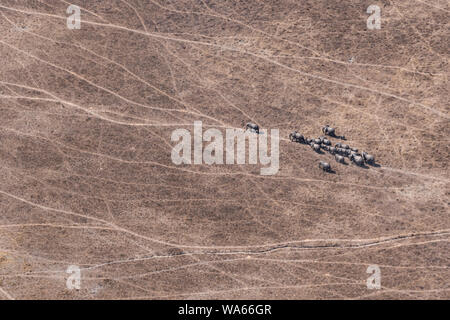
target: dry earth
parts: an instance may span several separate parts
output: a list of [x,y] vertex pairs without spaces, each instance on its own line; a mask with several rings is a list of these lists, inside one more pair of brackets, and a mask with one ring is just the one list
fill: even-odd
[[[0,0],[0,298],[21,299],[230,299],[449,299],[450,235],[449,196],[449,3],[444,0],[301,0],[254,0],[244,1],[202,0],[75,0],[71,2],[81,7],[81,30],[70,30],[66,24],[68,2],[61,0]],[[280,128],[280,171],[274,176],[260,176],[260,165],[173,165],[171,132],[179,127],[191,130],[194,120],[219,129],[242,127],[243,121],[252,121],[264,128]],[[315,154],[309,147],[289,142],[287,136],[294,129],[314,138],[320,135],[320,126],[327,123],[336,127],[350,145],[374,153],[380,166],[363,168],[335,163],[329,154]],[[372,3],[381,6],[382,30],[367,30],[367,9]],[[381,290],[368,290],[366,268],[374,263],[381,268]],[[66,289],[68,265],[81,266],[81,290]],[[317,167],[318,160],[330,160],[337,173],[327,175]]]

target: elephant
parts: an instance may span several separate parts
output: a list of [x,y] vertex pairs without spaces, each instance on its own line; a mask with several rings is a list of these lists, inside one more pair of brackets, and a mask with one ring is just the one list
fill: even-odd
[[336,149],[336,153],[340,155],[346,156],[346,149],[345,149],[338,147]]
[[359,156],[356,156],[352,154],[350,157],[350,160],[355,164],[359,166],[363,166],[364,162],[364,161],[363,157]]
[[259,134],[259,126],[257,124],[251,123],[247,123],[246,126],[246,130],[249,130]]
[[326,125],[322,127],[322,132],[326,135],[331,136],[335,136],[335,129],[329,126],[330,125]]
[[305,141],[305,139],[303,135],[302,135],[296,131],[293,132],[289,134],[289,139],[293,142],[304,143]]
[[373,165],[375,162],[375,158],[374,156],[369,154],[365,152],[362,152],[362,156],[366,163]]
[[339,155],[335,155],[335,159],[338,163],[342,163],[344,164],[345,162],[345,158],[343,156]]
[[331,172],[331,167],[329,163],[322,161],[320,161],[319,164],[319,169],[320,167],[323,171],[330,172]]
[[362,157],[362,155],[360,153],[350,150],[350,152],[349,156],[353,156],[351,155],[356,156]]
[[319,152],[320,150],[320,145],[315,143],[312,143],[311,146],[314,151]]

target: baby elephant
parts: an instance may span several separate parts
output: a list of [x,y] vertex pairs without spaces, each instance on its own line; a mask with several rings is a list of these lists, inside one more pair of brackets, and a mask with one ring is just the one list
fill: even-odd
[[249,130],[259,134],[259,126],[257,124],[251,123],[247,123],[246,126],[246,130]]
[[373,165],[375,163],[375,159],[374,156],[369,154],[365,152],[362,152],[362,156],[366,163]]
[[336,162],[340,163],[345,164],[345,158],[343,156],[339,155],[335,155],[335,158]]
[[331,167],[329,163],[322,161],[320,161],[319,164],[319,169],[320,167],[323,171],[330,172],[331,172]]

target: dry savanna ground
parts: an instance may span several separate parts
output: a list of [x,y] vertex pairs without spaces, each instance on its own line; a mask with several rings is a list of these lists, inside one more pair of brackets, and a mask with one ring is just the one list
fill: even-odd
[[[233,0],[40,0],[0,0],[0,298],[9,299],[424,299],[448,299],[450,268],[449,167],[449,2],[444,0]],[[280,171],[274,176],[259,175],[260,165],[175,165],[171,159],[171,131],[181,128],[192,130],[194,120],[218,129],[240,128],[245,121],[253,121],[263,128],[280,130]],[[336,163],[329,154],[315,154],[309,147],[288,141],[288,134],[294,129],[311,138],[321,135],[320,126],[326,124],[334,125],[351,146],[374,153],[378,165],[364,168]],[[381,7],[381,30],[368,30],[366,8],[373,3]],[[367,266],[376,264],[381,269],[381,290],[366,287]],[[81,29],[68,29],[66,21],[70,2],[81,7]],[[69,290],[66,285],[68,265],[81,267],[81,288]],[[330,161],[336,173],[328,174],[317,168],[320,160]]]

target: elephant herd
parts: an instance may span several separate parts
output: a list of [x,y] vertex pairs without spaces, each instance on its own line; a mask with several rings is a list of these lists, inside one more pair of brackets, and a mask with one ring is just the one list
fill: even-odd
[[[319,153],[323,150],[328,152],[335,157],[335,161],[342,164],[346,164],[345,158],[348,158],[350,162],[358,166],[363,166],[364,164],[375,165],[375,157],[367,152],[363,152],[359,153],[358,149],[349,146],[349,145],[339,142],[332,146],[332,142],[327,137],[323,136],[313,139],[307,138],[295,130],[289,136],[290,141],[303,144],[309,145],[314,151]],[[339,136],[335,134],[336,129],[325,124],[322,128],[323,134],[330,137],[346,140],[344,136]],[[259,125],[252,123],[247,123],[245,129],[259,134]],[[318,167],[327,172],[332,172],[330,164],[321,160]]]
[[[359,153],[358,149],[350,147],[349,145],[339,142],[333,146],[330,140],[324,136],[313,139],[306,138],[296,131],[289,134],[289,139],[293,142],[295,142],[309,145],[314,151],[319,152],[323,150],[328,152],[335,157],[335,161],[339,163],[345,164],[345,158],[347,158],[353,163],[359,166],[363,166],[366,163],[370,165],[375,165],[375,160],[374,156],[365,152]],[[328,136],[338,138],[345,139],[345,136],[336,136],[335,129],[326,124],[322,129],[323,133]],[[318,167],[325,171],[331,172],[331,167],[329,163],[320,160]]]

